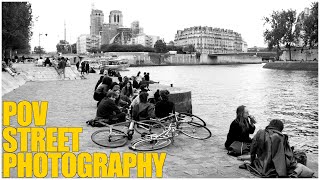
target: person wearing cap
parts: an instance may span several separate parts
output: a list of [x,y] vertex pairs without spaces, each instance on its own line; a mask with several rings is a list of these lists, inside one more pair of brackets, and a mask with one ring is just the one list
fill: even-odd
[[126,121],[125,120],[126,114],[120,111],[120,110],[116,104],[115,101],[118,96],[115,92],[111,91],[109,93],[108,91],[106,98],[103,99],[98,106],[97,113],[96,111],[96,116],[95,120],[104,119],[108,122],[105,123],[112,124],[113,124]]
[[170,115],[170,113],[175,113],[175,104],[173,102],[169,101],[169,96],[170,92],[167,90],[161,90],[160,93],[160,101],[156,103],[155,108],[155,113],[156,117],[161,118],[165,117]]
[[133,119],[137,121],[144,120],[148,119],[156,117],[155,116],[155,112],[154,105],[148,102],[148,93],[146,92],[141,92],[139,95],[140,102],[132,107],[132,115]]

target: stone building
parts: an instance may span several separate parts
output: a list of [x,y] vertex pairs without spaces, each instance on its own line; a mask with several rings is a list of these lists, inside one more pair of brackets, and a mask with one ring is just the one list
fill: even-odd
[[101,44],[101,36],[97,35],[81,34],[77,39],[77,53],[82,54],[83,54],[87,53],[90,49],[95,48],[100,48]]
[[178,30],[175,36],[175,45],[180,46],[187,46],[193,44],[197,52],[209,54],[218,53],[229,53],[244,52],[246,48],[246,44],[243,40],[240,34],[231,30],[218,28],[214,28],[205,26],[193,26],[195,27],[186,28],[183,30]]
[[131,44],[132,32],[131,28],[130,28],[121,27],[117,28],[117,34],[110,40],[110,44],[116,43],[117,44],[126,45]]
[[124,26],[123,25],[123,16],[121,11],[117,10],[112,10],[114,11],[110,11],[109,19],[109,23],[111,24],[115,24],[119,26],[120,27]]
[[101,43],[104,44],[111,44],[110,42],[118,33],[118,28],[123,26],[123,16],[121,11],[117,10],[112,10],[114,11],[110,11],[109,18],[109,23],[105,24],[103,24],[101,36]]
[[155,42],[161,38],[159,36],[155,36],[149,35],[141,34],[137,36],[132,38],[132,42],[130,43],[135,44],[140,44],[146,47],[154,47]]
[[143,29],[141,26],[140,28],[139,21],[134,21],[131,23],[132,35],[133,37],[137,37],[139,35],[143,34]]
[[102,11],[97,9],[92,9],[90,16],[90,35],[100,35],[101,31],[102,33],[102,28],[104,20],[104,15]]

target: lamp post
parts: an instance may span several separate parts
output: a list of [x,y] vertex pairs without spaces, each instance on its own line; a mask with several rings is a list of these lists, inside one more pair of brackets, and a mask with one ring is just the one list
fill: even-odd
[[[40,41],[40,37],[42,34],[40,32],[39,34],[39,59],[41,56],[41,50]],[[47,36],[47,34],[45,34],[43,35]]]

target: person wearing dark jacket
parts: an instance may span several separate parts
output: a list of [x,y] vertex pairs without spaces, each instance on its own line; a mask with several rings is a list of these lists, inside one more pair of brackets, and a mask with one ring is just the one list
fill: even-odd
[[133,88],[138,89],[139,89],[139,83],[137,81],[135,76],[133,76],[133,79],[132,84]]
[[133,106],[132,111],[132,115],[133,119],[137,121],[144,120],[152,118],[156,117],[155,116],[155,112],[154,105],[148,102],[148,94],[147,92],[143,92],[139,94],[139,96],[140,102],[137,104]]
[[295,159],[291,148],[288,141],[288,136],[282,133],[284,126],[282,120],[275,119],[270,121],[269,125],[263,130],[262,129],[257,132],[252,141],[250,153],[251,155],[251,164],[248,164],[249,171],[253,172],[257,175],[261,177],[287,177],[292,174],[295,169],[297,164]]
[[230,145],[234,142],[236,141],[248,143],[248,144],[252,142],[252,140],[249,136],[249,134],[253,134],[255,130],[255,125],[254,125],[256,122],[254,117],[250,115],[247,107],[242,105],[237,108],[236,113],[237,115],[235,120],[231,123],[230,127],[225,144],[226,149],[230,150],[229,149]]
[[161,118],[168,116],[169,116],[170,113],[175,113],[175,106],[173,102],[169,101],[169,96],[170,92],[167,90],[161,90],[160,93],[161,100],[160,101],[156,103],[155,108],[155,113],[156,117]]
[[107,119],[107,123],[109,124],[113,124],[121,122],[123,122],[127,119],[125,119],[126,115],[125,113],[121,112],[117,105],[115,104],[115,100],[118,96],[116,93],[111,91],[112,92],[108,92],[107,97],[102,100],[99,105],[97,111],[95,120],[103,119]]

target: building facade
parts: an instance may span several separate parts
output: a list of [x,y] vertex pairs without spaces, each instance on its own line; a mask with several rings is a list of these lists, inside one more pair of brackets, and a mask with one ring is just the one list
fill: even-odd
[[92,10],[90,16],[90,35],[100,35],[102,31],[102,28],[104,20],[104,15],[102,11],[101,10],[93,9]]
[[237,33],[232,30],[218,28],[214,28],[205,26],[196,26],[194,27],[186,28],[183,30],[178,30],[175,36],[175,45],[179,46],[183,46],[194,45],[197,52],[209,54],[218,53],[230,53],[243,52],[246,43],[242,39],[241,34]]
[[132,32],[131,28],[126,28],[122,27],[120,28],[121,27],[117,28],[117,34],[110,40],[110,44],[114,43],[122,45],[126,45],[131,44]]
[[115,36],[117,35],[117,31],[118,25],[114,24],[107,23],[109,24],[103,24],[101,38],[101,43],[104,44],[110,44],[110,40]]
[[77,39],[77,53],[82,54],[86,54],[89,50],[94,48],[99,49],[101,45],[101,36],[97,35],[81,34]]
[[146,47],[154,47],[155,42],[161,38],[158,36],[154,36],[142,34],[132,38],[131,42],[133,43],[131,44],[140,44]]
[[110,11],[109,18],[109,23],[111,24],[115,24],[119,26],[120,27],[124,26],[123,25],[123,16],[121,11],[117,10],[112,10],[114,11]]

